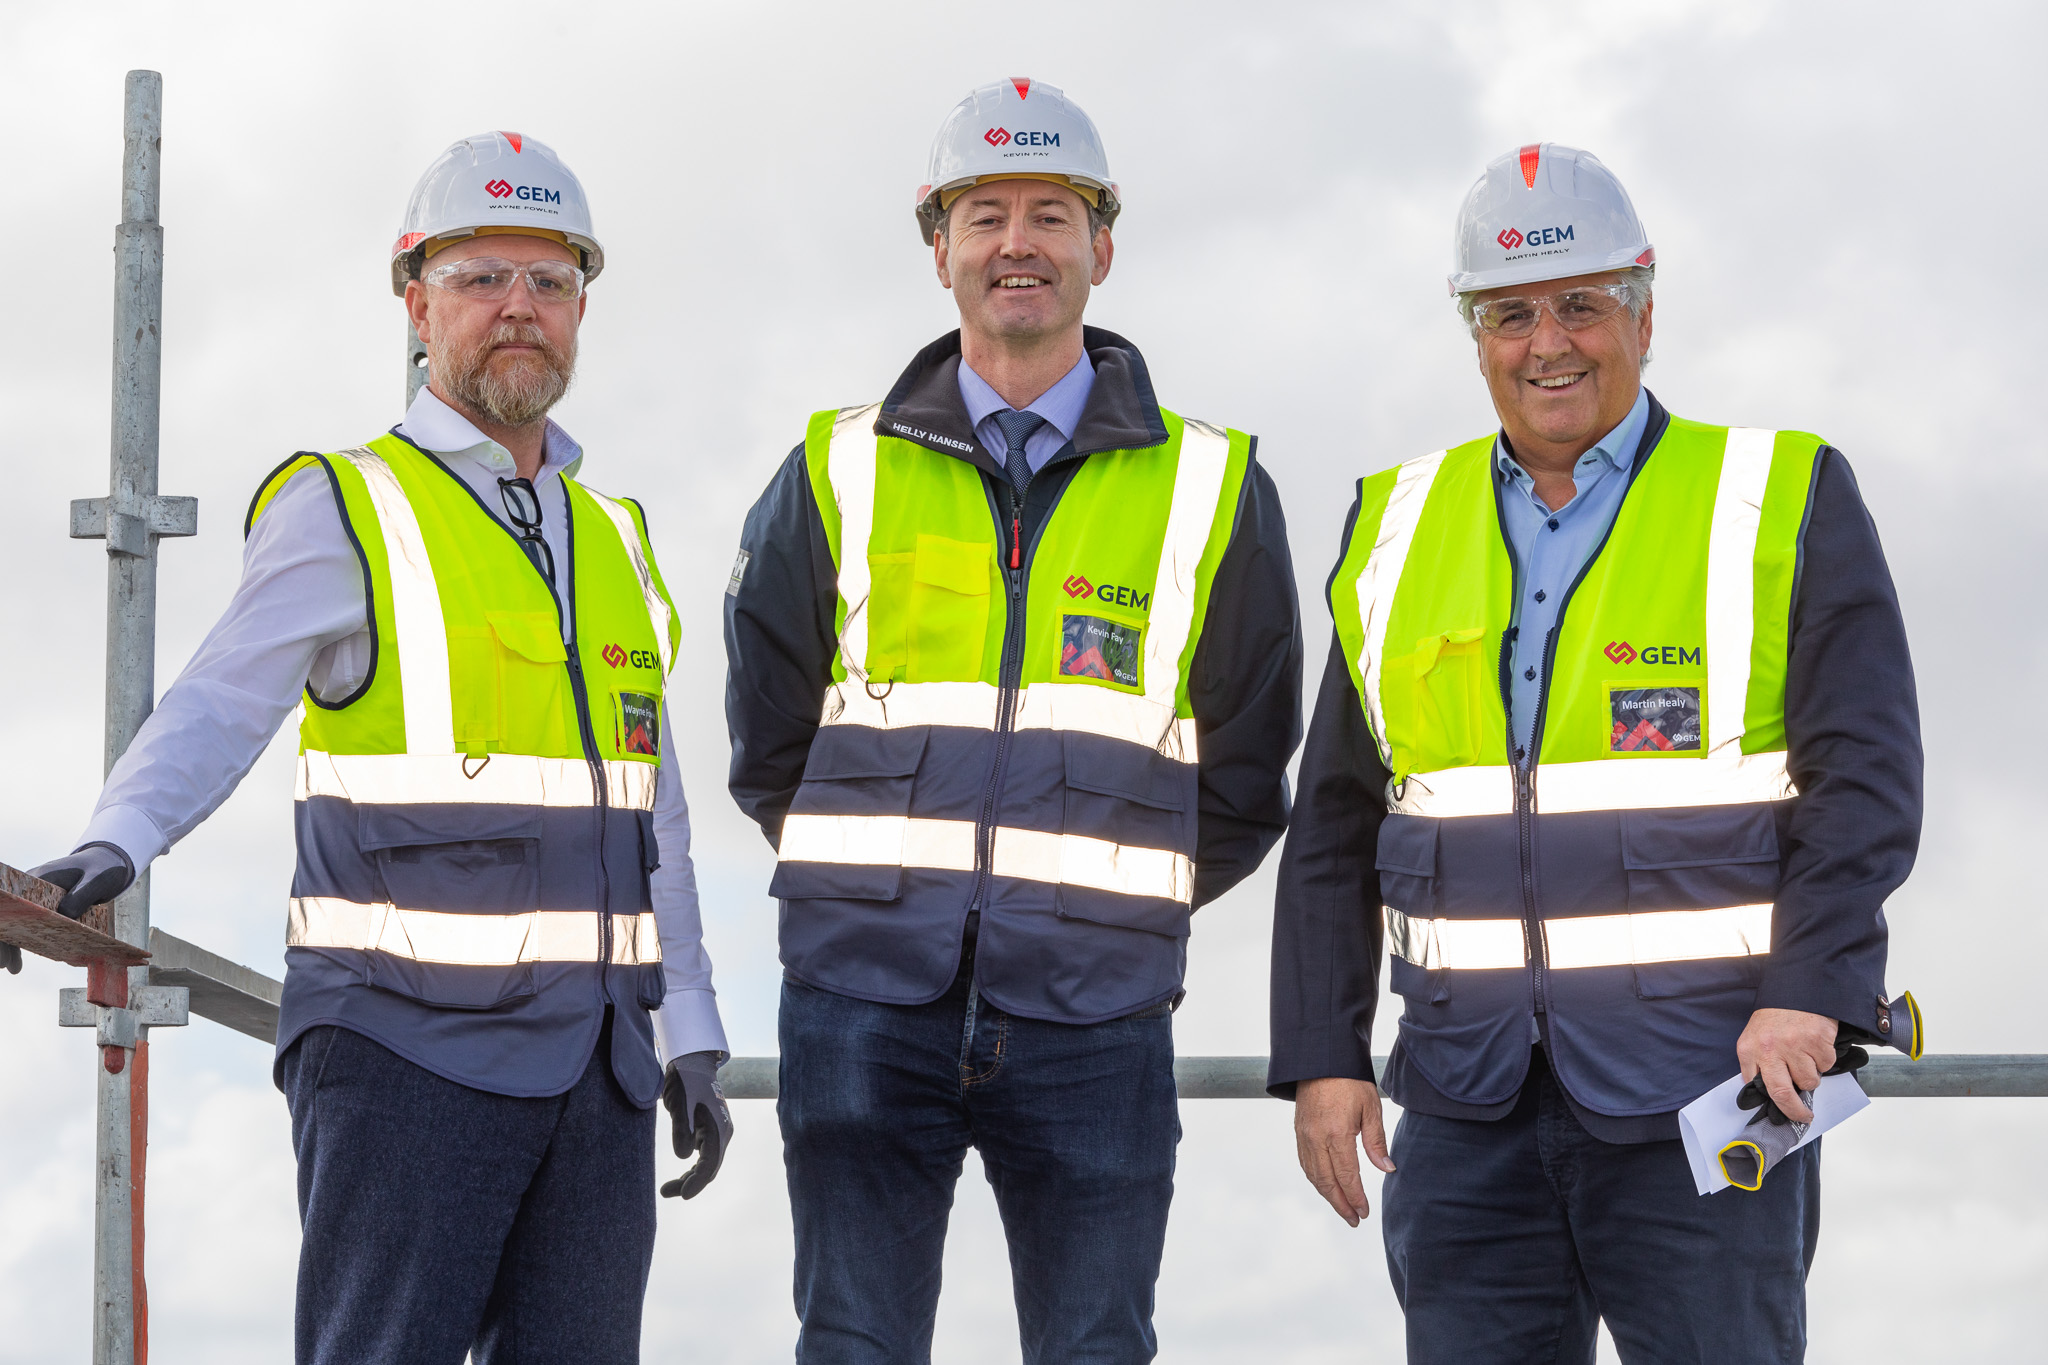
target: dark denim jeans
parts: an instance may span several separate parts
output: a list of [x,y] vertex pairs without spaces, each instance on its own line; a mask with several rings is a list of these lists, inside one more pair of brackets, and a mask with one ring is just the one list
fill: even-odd
[[1593,1365],[1598,1321],[1604,1318],[1626,1365],[1779,1365],[1804,1359],[1805,1281],[1816,1248],[1819,1223],[1819,1142],[1804,1148],[1771,1172],[1759,1193],[1730,1189],[1700,1197],[1678,1140],[1614,1145],[1590,1136],[1575,1117],[1538,1051],[1518,1102],[1508,1116],[1489,1123],[1406,1113],[1399,1122],[1391,1153],[1399,1170],[1385,1180],[1382,1211],[1389,1270],[1404,1310],[1410,1365],[1525,1365],[1536,1361]]
[[638,1365],[641,1317],[655,1234],[654,1112],[634,1107],[611,1074],[608,1024],[580,1080],[566,1094],[545,1098],[507,1097],[447,1081],[351,1030],[330,1026],[311,1028],[286,1052],[280,1076],[291,1112],[303,1233],[296,1309],[296,1358],[300,1365],[461,1365],[469,1352],[477,1365]]
[[1007,1234],[1025,1365],[1141,1365],[1157,1353],[1151,1321],[1179,1136],[1170,1011],[1165,1005],[1095,1025],[1066,1025],[1011,1016],[978,998],[965,971],[946,996],[924,1006],[871,1003],[785,980],[780,1016],[780,1118],[796,1241],[795,1302],[802,1323],[796,1356],[801,1365],[922,1365],[929,1360],[949,1210],[968,1146],[980,1152]]

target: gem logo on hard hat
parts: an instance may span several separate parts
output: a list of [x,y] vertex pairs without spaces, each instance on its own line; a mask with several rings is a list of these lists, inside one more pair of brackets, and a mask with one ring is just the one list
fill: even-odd
[[502,179],[496,179],[487,183],[484,188],[493,198],[503,198],[511,196],[514,190],[510,183]]
[[1453,295],[1649,265],[1656,259],[1645,230],[1619,180],[1591,153],[1553,143],[1528,144],[1493,160],[1463,199],[1454,238],[1454,269],[1448,280]]
[[983,139],[992,146],[1000,147],[1006,144],[1011,140],[1011,136],[1007,130],[1002,128],[991,128],[983,134]]

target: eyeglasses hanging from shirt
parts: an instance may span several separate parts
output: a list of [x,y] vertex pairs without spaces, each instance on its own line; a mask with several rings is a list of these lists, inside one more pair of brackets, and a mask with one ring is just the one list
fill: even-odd
[[529,559],[552,587],[555,582],[555,566],[552,552],[542,534],[542,508],[538,494],[531,481],[525,478],[507,479],[500,477],[498,481],[502,503],[507,517],[516,530],[519,543]]

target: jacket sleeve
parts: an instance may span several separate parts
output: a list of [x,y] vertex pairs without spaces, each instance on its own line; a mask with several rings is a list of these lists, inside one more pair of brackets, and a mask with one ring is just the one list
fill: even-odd
[[773,846],[800,782],[821,714],[835,650],[836,569],[809,479],[801,444],[788,457],[746,519],[739,548],[745,557],[737,588],[729,588],[725,604],[724,633],[728,662],[726,709],[731,748],[728,789],[743,812],[758,823]]
[[1198,735],[1199,817],[1193,904],[1198,907],[1216,899],[1254,870],[1288,825],[1290,803],[1285,770],[1301,735],[1302,640],[1299,605],[1281,505],[1272,480],[1256,462],[1256,450],[1243,482],[1236,524],[1213,581],[1203,631],[1190,666],[1190,701]]
[[1874,1029],[1876,998],[1884,989],[1887,936],[1882,904],[1910,873],[1921,829],[1923,760],[1915,686],[1901,611],[1879,539],[1846,460],[1835,449],[1823,448],[1817,461],[1794,598],[1786,690],[1787,764],[1800,793],[1780,822],[1782,875],[1757,1006],[1804,1010]]
[[1269,1093],[1292,1100],[1298,1081],[1331,1076],[1372,1081],[1371,1047],[1384,933],[1376,860],[1377,835],[1384,817],[1388,774],[1369,731],[1347,661],[1334,634],[1303,754],[1298,798],[1279,869],[1271,956]]

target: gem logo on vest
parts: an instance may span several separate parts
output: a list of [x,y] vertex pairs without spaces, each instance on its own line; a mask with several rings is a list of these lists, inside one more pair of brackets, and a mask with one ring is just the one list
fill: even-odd
[[1626,641],[1612,641],[1601,652],[1611,662],[1623,665],[1639,661],[1647,665],[1698,666],[1703,661],[1700,647],[1686,647],[1675,645],[1648,646],[1639,651]]
[[1105,603],[1149,611],[1152,594],[1127,587],[1108,584],[1096,585],[1083,575],[1075,574],[1068,577],[1062,585],[1068,595],[1077,599],[1092,596]]

